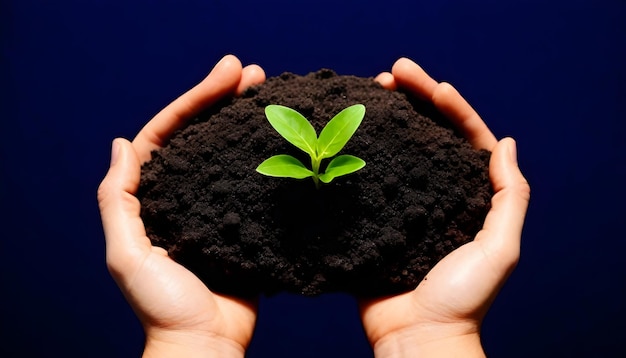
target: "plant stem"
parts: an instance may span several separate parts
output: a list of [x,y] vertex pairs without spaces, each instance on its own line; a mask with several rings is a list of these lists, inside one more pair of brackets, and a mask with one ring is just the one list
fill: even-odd
[[314,174],[313,177],[312,177],[316,187],[318,190],[320,187],[320,183],[318,175],[319,175],[319,168],[321,163],[321,159],[316,158],[312,156],[311,159],[312,166],[312,170]]

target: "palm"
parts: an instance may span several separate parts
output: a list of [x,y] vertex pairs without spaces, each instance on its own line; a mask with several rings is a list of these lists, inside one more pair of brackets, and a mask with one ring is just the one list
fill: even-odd
[[415,327],[431,326],[454,323],[460,329],[475,329],[486,312],[500,285],[505,272],[500,271],[505,268],[498,262],[494,264],[498,259],[489,254],[480,242],[475,241],[464,245],[447,256],[436,265],[414,291],[392,297],[362,302],[361,307],[364,326],[369,337],[374,342],[387,334]]
[[128,283],[125,291],[128,299],[133,307],[142,307],[137,312],[146,329],[204,332],[221,336],[229,339],[242,346],[246,346],[252,335],[255,319],[255,305],[251,302],[236,299],[218,295],[213,293],[192,273],[169,258],[164,252],[157,248],[152,248],[142,256],[133,261],[134,274],[129,275],[134,278]]
[[264,81],[265,75],[260,67],[252,65],[242,68],[240,61],[233,56],[226,56],[203,81],[157,114],[138,134],[131,143],[124,140],[116,140],[118,150],[114,148],[111,168],[99,188],[98,197],[107,245],[107,264],[112,275],[140,319],[148,337],[157,337],[163,333],[169,333],[218,338],[231,343],[241,351],[246,348],[252,336],[256,315],[255,303],[212,293],[194,274],[169,258],[165,250],[152,246],[139,215],[140,203],[134,195],[138,189],[142,162],[150,159],[151,151],[163,146],[174,131],[202,110],[226,95],[240,93],[247,87]]
[[482,229],[476,236],[475,240],[455,250],[438,263],[414,290],[397,296],[362,301],[360,305],[363,324],[369,339],[374,345],[383,338],[418,330],[435,336],[466,335],[478,332],[482,320],[494,298],[519,259],[520,239],[525,213],[529,198],[529,186],[517,167],[513,139],[504,139],[499,142],[478,115],[453,87],[446,83],[438,83],[429,76],[415,63],[407,59],[399,59],[390,73],[383,73],[376,78],[385,87],[391,89],[402,87],[420,98],[430,101],[453,123],[475,148],[492,151],[489,167],[489,174],[494,192],[491,209],[486,218]]

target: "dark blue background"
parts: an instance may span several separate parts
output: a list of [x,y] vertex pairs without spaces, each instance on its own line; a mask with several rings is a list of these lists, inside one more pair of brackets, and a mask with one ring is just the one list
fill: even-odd
[[[325,67],[346,74],[370,77],[389,68],[395,59],[404,55],[417,61],[438,80],[453,82],[499,137],[510,135],[518,139],[520,164],[533,189],[523,241],[521,261],[485,320],[483,335],[485,349],[493,357],[609,357],[626,356],[626,270],[624,266],[626,182],[626,4],[623,0],[585,1],[369,1],[62,1],[4,0],[0,2],[1,56],[0,157],[1,253],[0,356],[137,357],[142,347],[141,327],[105,269],[103,237],[95,197],[96,188],[107,169],[111,139],[117,136],[131,138],[150,117],[203,77],[224,54],[234,53],[245,63],[259,63],[271,77],[287,71],[303,74]],[[330,294],[312,300],[287,295],[262,300],[257,330],[250,352],[250,357],[370,357],[352,298]]]

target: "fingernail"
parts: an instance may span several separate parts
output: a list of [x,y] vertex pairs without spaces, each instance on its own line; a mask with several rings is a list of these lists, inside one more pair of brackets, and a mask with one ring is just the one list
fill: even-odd
[[517,164],[517,148],[515,140],[511,140],[509,145],[508,148],[510,159],[511,161]]
[[112,143],[111,150],[111,157],[110,166],[112,166],[117,162],[119,154],[120,149],[120,145],[118,141],[118,139],[114,139]]

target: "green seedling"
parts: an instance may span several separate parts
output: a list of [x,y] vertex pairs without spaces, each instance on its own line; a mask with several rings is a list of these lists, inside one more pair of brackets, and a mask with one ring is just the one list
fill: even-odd
[[311,124],[303,115],[288,107],[277,105],[268,105],[265,109],[265,114],[273,128],[289,142],[309,155],[311,159],[311,169],[307,168],[301,161],[290,155],[282,154],[273,156],[263,162],[257,167],[256,171],[267,176],[280,177],[287,177],[299,179],[312,177],[315,184],[319,189],[320,182],[328,183],[337,177],[355,172],[365,166],[365,162],[360,158],[350,155],[339,155],[331,160],[324,173],[319,173],[321,162],[324,159],[333,157],[344,147],[360,125],[365,114],[365,105],[357,104],[346,108],[332,118],[322,130],[318,138],[315,130]]

